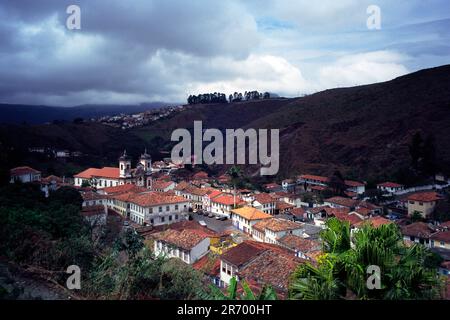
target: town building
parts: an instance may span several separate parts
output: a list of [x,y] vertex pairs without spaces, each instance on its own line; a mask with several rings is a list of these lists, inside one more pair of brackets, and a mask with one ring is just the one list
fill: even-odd
[[131,159],[124,150],[123,154],[119,159],[118,167],[90,168],[74,175],[74,185],[80,187],[84,184],[87,184],[98,189],[127,184],[133,184],[148,188],[151,186],[151,175],[152,171],[150,155],[145,151],[140,157],[138,165],[134,168],[131,167]]
[[420,192],[409,195],[406,199],[407,201],[408,215],[411,216],[415,213],[419,213],[423,218],[428,218],[433,212],[436,206],[437,202],[441,200],[442,198],[438,193],[434,192]]
[[209,252],[210,240],[206,234],[190,229],[180,231],[172,229],[167,230],[153,235],[155,239],[154,244],[154,252],[156,256],[164,256],[170,258],[177,258],[188,264],[193,264]]
[[231,210],[231,217],[232,223],[235,228],[244,232],[251,235],[252,233],[252,229],[253,225],[254,225],[260,221],[267,219],[271,219],[272,216],[261,211],[255,208],[247,206]]
[[392,182],[382,182],[384,183],[377,184],[377,190],[382,191],[380,192],[386,193],[390,195],[392,195],[400,191],[403,191],[404,189],[404,185]]
[[40,182],[41,180],[41,172],[37,170],[27,166],[20,166],[22,167],[17,167],[10,170],[10,183],[13,183],[19,181],[23,183],[36,182]]
[[254,195],[251,205],[259,210],[263,211],[264,213],[271,214],[271,215],[275,214],[276,204],[276,199],[271,196],[270,194],[266,193],[259,193]]
[[252,230],[252,236],[256,241],[268,243],[276,244],[278,240],[287,234],[292,234],[298,236],[303,236],[304,227],[303,223],[296,222],[284,219],[278,218],[272,218],[263,220],[253,225]]

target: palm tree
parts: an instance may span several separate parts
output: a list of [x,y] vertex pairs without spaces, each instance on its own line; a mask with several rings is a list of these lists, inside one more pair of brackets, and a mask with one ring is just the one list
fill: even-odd
[[[327,229],[321,233],[325,255],[318,262],[318,266],[313,266],[309,263],[301,265],[293,274],[290,287],[289,296],[293,299],[333,299],[348,298],[349,294],[354,295],[360,299],[434,299],[439,298],[442,282],[436,271],[438,263],[433,260],[433,254],[426,248],[421,245],[406,247],[402,242],[401,234],[395,224],[384,225],[376,228],[366,224],[350,238],[349,224],[333,218],[326,222]],[[367,283],[367,271],[369,266],[378,266],[381,272],[380,276],[381,287],[378,291],[369,289]]]

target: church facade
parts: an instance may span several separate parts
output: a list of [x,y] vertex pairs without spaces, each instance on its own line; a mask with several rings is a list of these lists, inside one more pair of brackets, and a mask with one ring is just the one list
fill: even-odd
[[119,159],[118,167],[90,168],[74,175],[74,185],[78,187],[86,186],[88,185],[99,189],[127,184],[132,184],[143,187],[150,188],[151,186],[151,176],[152,172],[151,159],[150,155],[146,151],[140,156],[139,161],[135,168],[132,168],[131,163],[131,158],[127,155],[125,150]]

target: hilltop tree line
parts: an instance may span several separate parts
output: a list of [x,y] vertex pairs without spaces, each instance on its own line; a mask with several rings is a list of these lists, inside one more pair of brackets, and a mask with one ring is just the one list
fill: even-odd
[[261,93],[255,90],[253,91],[245,91],[244,94],[239,92],[235,92],[229,95],[227,101],[226,95],[223,93],[213,92],[215,93],[208,93],[196,95],[190,95],[187,100],[188,104],[192,105],[193,104],[198,104],[221,103],[228,103],[234,102],[256,100],[269,99],[271,96],[269,92]]

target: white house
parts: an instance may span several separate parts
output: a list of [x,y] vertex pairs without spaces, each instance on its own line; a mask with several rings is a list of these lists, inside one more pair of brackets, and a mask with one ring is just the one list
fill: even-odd
[[90,168],[74,175],[74,182],[75,186],[81,187],[85,182],[95,186],[98,189],[127,184],[134,184],[140,186],[147,187],[147,188],[151,186],[151,175],[152,171],[151,162],[151,157],[145,152],[140,157],[136,168],[131,168],[131,159],[124,150],[123,154],[119,159],[119,163],[118,167]]
[[404,185],[395,183],[393,182],[385,182],[383,183],[377,184],[377,189],[381,191],[381,192],[385,192],[390,194],[394,194],[397,192],[404,190]]
[[211,199],[211,212],[219,216],[224,216],[230,218],[231,216],[231,210],[235,208],[235,206],[237,206],[245,204],[245,202],[237,196],[235,196],[228,194],[223,194],[218,196]]
[[155,239],[154,246],[154,252],[156,256],[165,256],[169,258],[177,258],[188,264],[192,264],[194,263],[209,252],[210,240],[208,236],[194,230],[188,229],[181,231],[171,229],[154,234]]
[[252,206],[268,214],[273,214],[275,213],[276,205],[276,199],[271,196],[270,194],[266,193],[260,193],[254,195],[254,199],[252,203]]
[[267,219],[271,219],[272,216],[252,207],[245,206],[241,208],[233,209],[231,212],[232,225],[237,229],[243,231],[244,233],[251,234],[253,225],[254,225],[260,221]]
[[187,218],[190,202],[179,196],[156,192],[144,192],[142,193],[124,193],[112,196],[109,199],[108,204],[111,208],[139,224],[149,224],[154,226],[168,224],[184,220]]
[[284,219],[278,218],[274,218],[261,221],[252,226],[252,236],[256,241],[268,243],[276,244],[278,240],[286,235],[290,234],[298,236],[303,236],[304,230],[304,225],[305,224]]
[[42,181],[41,180],[41,172],[30,167],[26,166],[21,166],[23,167],[17,167],[10,170],[10,183],[15,183],[13,182],[19,181],[23,183],[36,182]]

